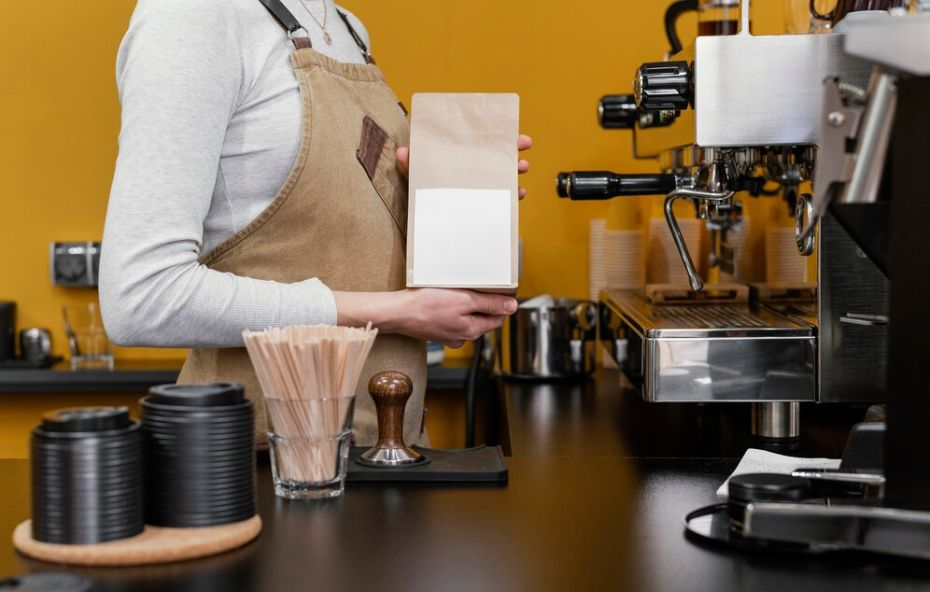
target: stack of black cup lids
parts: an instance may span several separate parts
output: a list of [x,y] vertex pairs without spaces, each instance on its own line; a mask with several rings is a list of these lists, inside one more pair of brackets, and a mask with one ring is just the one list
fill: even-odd
[[142,532],[144,527],[142,458],[139,424],[130,420],[127,407],[89,407],[57,410],[44,415],[41,423],[33,430],[31,442],[32,484],[32,536],[37,541],[61,544],[91,544],[127,538]]
[[191,385],[165,385],[153,387],[141,401],[142,412],[141,416],[145,470],[145,500],[146,522],[153,525],[175,527],[199,527],[220,525],[247,520],[255,514],[254,408],[251,402],[244,397],[242,386],[234,382]]

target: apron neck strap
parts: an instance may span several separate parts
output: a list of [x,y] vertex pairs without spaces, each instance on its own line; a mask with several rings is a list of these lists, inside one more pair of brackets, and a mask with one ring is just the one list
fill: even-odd
[[[286,31],[290,40],[297,49],[312,48],[309,34],[292,13],[280,0],[258,0],[272,16]],[[375,62],[364,42],[351,24],[347,14],[337,9],[338,14],[361,51],[365,60],[366,64],[374,64]],[[303,35],[297,35],[298,31],[303,31]]]
[[336,11],[344,23],[355,42],[361,51],[367,64],[373,64],[376,62],[369,52],[368,48],[360,36],[352,25],[346,13],[338,9]]
[[[308,32],[303,27],[286,6],[279,0],[258,0],[272,16],[286,31],[290,40],[297,49],[308,48],[312,47]],[[303,35],[299,37],[296,33],[303,30]]]

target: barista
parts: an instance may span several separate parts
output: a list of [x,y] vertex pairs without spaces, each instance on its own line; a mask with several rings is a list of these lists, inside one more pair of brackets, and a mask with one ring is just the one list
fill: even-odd
[[[261,391],[240,338],[243,330],[297,324],[376,325],[381,332],[361,378],[356,410],[356,442],[374,444],[377,432],[373,403],[364,388],[372,374],[386,369],[403,371],[414,380],[415,390],[406,408],[405,441],[420,442],[426,372],[425,339],[456,347],[500,326],[518,304],[509,296],[440,289],[405,290],[406,177],[409,127],[405,112],[370,56],[368,35],[356,17],[326,0],[139,0],[117,58],[117,79],[122,107],[120,147],[107,215],[100,275],[100,297],[105,323],[113,342],[125,345],[193,348],[178,379],[182,382],[239,381],[253,397]],[[529,149],[530,138],[523,136],[518,146]],[[258,434],[265,433],[264,418],[259,417]]]

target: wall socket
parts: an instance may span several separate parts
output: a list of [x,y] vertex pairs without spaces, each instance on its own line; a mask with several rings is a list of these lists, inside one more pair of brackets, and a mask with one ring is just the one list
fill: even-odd
[[50,245],[50,272],[52,283],[59,286],[68,287],[96,287],[99,269],[99,261],[101,246],[99,242],[55,242]]

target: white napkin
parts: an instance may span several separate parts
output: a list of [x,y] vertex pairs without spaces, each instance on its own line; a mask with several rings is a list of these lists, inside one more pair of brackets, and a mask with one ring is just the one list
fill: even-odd
[[728,495],[728,482],[734,476],[749,473],[774,473],[789,474],[798,468],[813,469],[837,469],[840,465],[841,459],[819,458],[805,458],[782,455],[758,449],[749,448],[746,452],[733,472],[717,491],[718,498],[726,499]]
[[555,306],[555,300],[551,295],[545,294],[534,297],[523,302],[518,306],[522,309],[547,308]]

